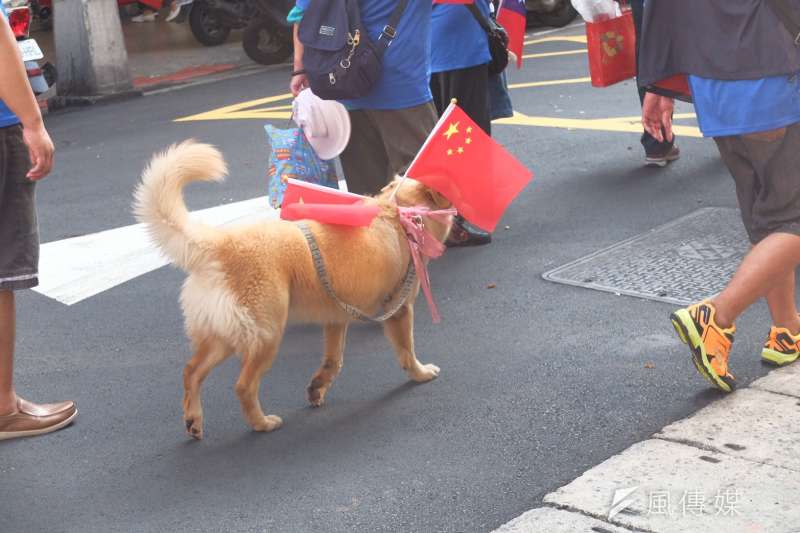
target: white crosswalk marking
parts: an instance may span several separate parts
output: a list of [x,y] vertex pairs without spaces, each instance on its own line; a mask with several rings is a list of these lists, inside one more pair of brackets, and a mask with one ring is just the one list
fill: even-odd
[[[41,246],[40,266],[40,284],[35,291],[67,305],[72,305],[168,264],[168,260],[151,243],[142,224],[136,224],[87,235],[48,243]],[[224,205],[193,212],[192,216],[209,224],[218,225],[262,219],[277,218],[278,212],[270,207],[266,196]]]

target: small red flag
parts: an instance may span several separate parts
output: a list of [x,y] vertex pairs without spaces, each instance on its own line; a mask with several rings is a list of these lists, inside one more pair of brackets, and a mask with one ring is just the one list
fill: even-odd
[[517,67],[521,69],[527,18],[527,10],[524,0],[502,0],[497,13],[497,21],[506,31],[509,37],[509,42],[508,49],[517,56]]
[[294,203],[342,204],[352,204],[362,201],[366,198],[360,195],[298,180],[290,178],[287,181],[287,186],[285,190],[282,203],[282,207]]
[[480,128],[456,104],[451,104],[444,113],[421,150],[407,171],[406,175],[427,185],[442,194],[452,202],[461,216],[487,231],[493,231],[509,204],[530,181],[533,174]]
[[335,224],[353,226],[369,226],[380,210],[379,206],[375,205],[353,204],[339,204],[293,203],[282,206],[280,215],[281,219],[293,221],[298,220],[313,220],[327,224]]

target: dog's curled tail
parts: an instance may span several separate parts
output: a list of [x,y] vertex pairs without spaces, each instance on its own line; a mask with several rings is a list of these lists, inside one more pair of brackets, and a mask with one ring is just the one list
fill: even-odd
[[188,140],[179,144],[170,146],[166,151],[155,155],[143,173],[141,181],[134,194],[134,213],[138,221],[145,224],[152,239],[175,264],[189,272],[202,263],[217,229],[190,219],[183,197],[182,191],[185,185],[194,181],[222,181],[228,172],[222,154],[213,146]]

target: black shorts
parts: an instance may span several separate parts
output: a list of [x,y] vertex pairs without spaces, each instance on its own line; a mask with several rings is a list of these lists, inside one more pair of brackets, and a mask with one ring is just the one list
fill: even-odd
[[0,290],[15,290],[29,288],[38,285],[39,240],[37,218],[35,206],[35,183],[25,176],[30,168],[28,152],[23,140],[21,126],[17,125],[0,129]]

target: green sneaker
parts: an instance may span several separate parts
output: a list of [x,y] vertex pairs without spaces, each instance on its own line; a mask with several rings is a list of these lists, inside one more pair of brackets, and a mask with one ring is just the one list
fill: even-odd
[[735,379],[728,369],[728,362],[730,350],[734,339],[735,326],[725,329],[717,325],[714,319],[716,311],[712,303],[705,301],[674,312],[670,317],[672,324],[683,342],[691,348],[693,362],[699,373],[714,386],[726,392],[731,392],[735,386]]
[[772,326],[769,334],[764,344],[761,356],[763,360],[775,365],[781,366],[795,362],[800,358],[800,335],[792,335],[788,329],[780,327]]

